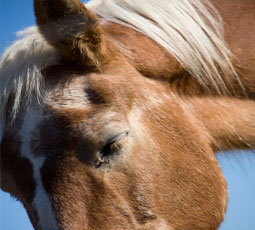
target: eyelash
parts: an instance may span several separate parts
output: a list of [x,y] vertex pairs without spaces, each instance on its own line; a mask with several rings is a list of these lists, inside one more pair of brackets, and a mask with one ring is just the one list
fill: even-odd
[[97,157],[96,164],[96,168],[98,168],[102,166],[103,164],[108,163],[109,163],[109,157],[113,155],[115,153],[119,152],[122,148],[122,144],[116,141],[117,142],[111,142],[105,145],[99,153],[99,156]]
[[109,140],[99,152],[97,152],[96,163],[96,168],[98,168],[103,165],[101,164],[108,163],[109,163],[111,157],[112,157],[118,153],[120,152],[123,147],[123,142],[120,140],[122,140],[129,135],[129,131],[125,131],[115,136]]
[[112,155],[114,153],[119,151],[122,147],[122,145],[118,142],[112,142],[114,143],[109,143],[102,149],[101,153],[102,157],[106,157]]

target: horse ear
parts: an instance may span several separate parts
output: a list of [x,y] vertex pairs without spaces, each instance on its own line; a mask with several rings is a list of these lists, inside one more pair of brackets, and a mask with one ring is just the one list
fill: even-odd
[[63,56],[65,58],[72,61],[81,66],[99,66],[100,59],[103,55],[104,44],[103,33],[102,29],[99,23],[98,17],[87,9],[79,0],[34,0],[34,8],[36,19],[36,21],[40,31],[49,43],[55,47]]

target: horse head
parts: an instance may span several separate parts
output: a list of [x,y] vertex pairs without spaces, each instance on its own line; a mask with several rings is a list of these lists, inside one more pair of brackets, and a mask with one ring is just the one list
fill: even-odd
[[[5,125],[1,145],[1,188],[19,199],[26,209],[35,229],[46,230],[76,230],[161,229],[216,229],[223,219],[227,201],[226,184],[214,153],[217,144],[213,145],[214,136],[207,130],[211,130],[194,113],[194,106],[181,94],[170,83],[166,83],[166,78],[190,75],[176,57],[171,55],[152,39],[132,28],[105,20],[87,8],[78,0],[34,0],[36,20],[39,30],[32,28],[27,33],[25,38],[12,49],[16,49],[16,53],[7,52],[2,62],[2,72],[9,73],[11,69],[16,68],[15,73],[9,74],[13,89],[6,82],[2,105],[3,115],[2,121]],[[195,93],[202,84],[188,79]]]

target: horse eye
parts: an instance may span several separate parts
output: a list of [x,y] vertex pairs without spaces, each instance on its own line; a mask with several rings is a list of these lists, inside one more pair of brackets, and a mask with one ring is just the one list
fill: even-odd
[[122,145],[122,144],[118,142],[112,142],[110,143],[109,143],[105,146],[104,147],[101,152],[102,156],[102,157],[106,157],[111,155],[119,151],[120,149],[121,151]]
[[98,153],[97,159],[96,162],[96,167],[100,167],[101,165],[105,163],[109,163],[110,157],[111,157],[119,153],[123,146],[123,145],[121,142],[121,140],[128,136],[129,132],[127,131],[124,132],[119,134],[115,136],[110,138],[103,147]]

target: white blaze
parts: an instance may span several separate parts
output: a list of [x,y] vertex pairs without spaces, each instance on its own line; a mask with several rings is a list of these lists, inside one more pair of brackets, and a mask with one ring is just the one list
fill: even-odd
[[20,134],[22,143],[21,146],[21,153],[22,157],[26,158],[31,162],[33,169],[33,176],[36,183],[36,188],[33,202],[32,203],[33,208],[37,211],[38,220],[38,224],[42,230],[57,230],[58,227],[54,212],[51,205],[51,202],[44,188],[42,183],[40,171],[45,161],[45,157],[41,156],[37,156],[31,152],[30,145],[31,136],[37,125],[45,118],[39,108],[33,109],[35,108],[29,108],[24,118],[21,129]]

